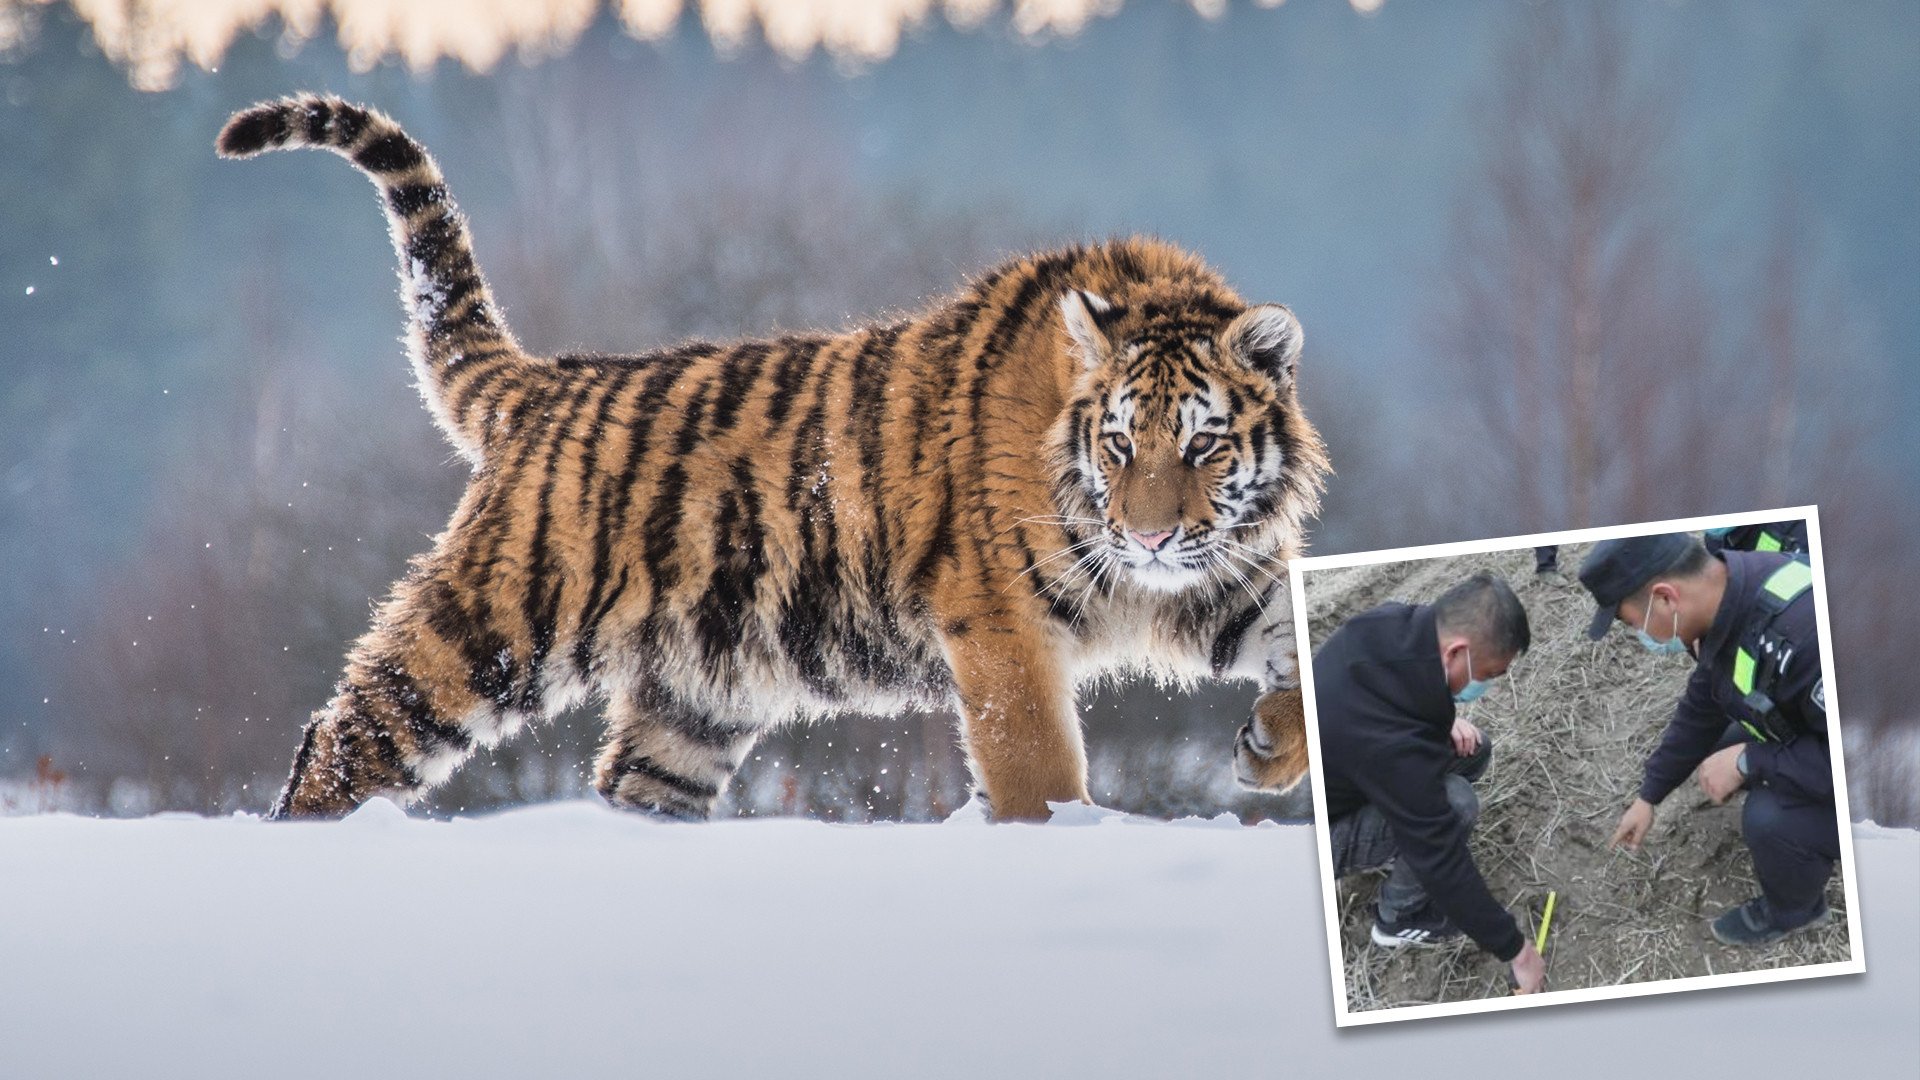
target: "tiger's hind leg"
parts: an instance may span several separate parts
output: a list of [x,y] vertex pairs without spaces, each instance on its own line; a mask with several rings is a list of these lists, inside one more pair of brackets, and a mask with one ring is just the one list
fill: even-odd
[[608,738],[595,764],[595,789],[613,805],[682,820],[704,820],[758,737],[758,728],[717,716],[650,682],[612,695],[607,710]]
[[499,709],[475,689],[486,681],[474,675],[471,645],[457,645],[437,631],[424,598],[436,594],[431,578],[404,581],[377,615],[373,627],[354,645],[335,695],[308,723],[288,781],[270,815],[274,818],[343,816],[377,794],[408,802],[443,780],[481,743],[494,743],[503,733]]

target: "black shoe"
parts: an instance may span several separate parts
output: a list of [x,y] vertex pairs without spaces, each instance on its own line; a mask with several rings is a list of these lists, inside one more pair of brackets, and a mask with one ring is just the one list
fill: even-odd
[[1371,939],[1375,945],[1388,948],[1421,947],[1443,945],[1461,937],[1462,931],[1431,904],[1427,904],[1418,909],[1403,913],[1391,921],[1379,917],[1377,906],[1375,910],[1376,917],[1371,930]]
[[1819,910],[1812,918],[1802,923],[1787,927],[1778,926],[1770,905],[1764,896],[1757,896],[1724,913],[1711,923],[1711,933],[1722,944],[1738,946],[1763,946],[1780,940],[1793,933],[1825,925],[1831,919],[1831,912],[1823,900]]

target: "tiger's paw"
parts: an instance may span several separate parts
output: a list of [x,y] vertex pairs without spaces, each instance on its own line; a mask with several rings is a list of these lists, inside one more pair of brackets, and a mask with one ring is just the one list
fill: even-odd
[[1242,786],[1259,791],[1282,793],[1293,790],[1308,773],[1309,765],[1303,701],[1300,690],[1296,688],[1266,693],[1256,702],[1253,718],[1237,733],[1234,752],[1234,777]]

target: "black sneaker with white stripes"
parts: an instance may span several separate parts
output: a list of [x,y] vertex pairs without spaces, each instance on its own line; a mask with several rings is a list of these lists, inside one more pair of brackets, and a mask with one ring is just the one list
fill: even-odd
[[1391,921],[1380,918],[1376,906],[1371,938],[1375,945],[1389,948],[1422,947],[1447,944],[1461,937],[1462,931],[1430,903],[1409,912],[1404,912]]

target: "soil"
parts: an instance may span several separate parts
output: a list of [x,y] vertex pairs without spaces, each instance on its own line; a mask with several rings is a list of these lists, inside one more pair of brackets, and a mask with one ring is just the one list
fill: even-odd
[[[1492,891],[1532,934],[1550,889],[1558,893],[1546,954],[1550,991],[1844,961],[1850,956],[1840,874],[1828,886],[1833,921],[1761,949],[1735,949],[1713,941],[1707,922],[1758,892],[1740,829],[1740,796],[1714,807],[1693,780],[1668,796],[1640,853],[1610,850],[1607,841],[1638,788],[1644,758],[1654,748],[1693,667],[1685,658],[1656,657],[1618,630],[1597,643],[1584,636],[1593,603],[1573,578],[1588,545],[1567,545],[1558,554],[1570,584],[1557,585],[1535,578],[1533,549],[1308,572],[1304,580],[1310,636],[1315,647],[1348,617],[1391,599],[1428,603],[1454,583],[1482,569],[1506,576],[1529,611],[1533,646],[1492,691],[1461,712],[1492,738],[1492,766],[1476,785],[1483,807],[1471,848]],[[1384,873],[1372,872],[1340,880],[1337,899],[1350,1012],[1508,995],[1507,967],[1469,942],[1437,948],[1388,950],[1370,944],[1371,904]]]

